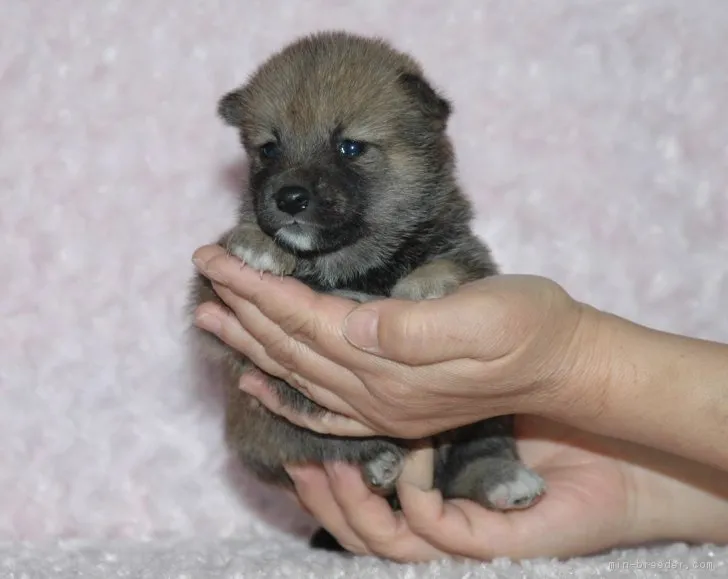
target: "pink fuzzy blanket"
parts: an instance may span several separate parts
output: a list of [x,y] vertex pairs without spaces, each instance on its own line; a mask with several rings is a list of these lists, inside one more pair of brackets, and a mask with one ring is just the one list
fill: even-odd
[[727,576],[728,549],[674,546],[560,563],[398,566],[368,559],[355,562],[309,551],[291,531],[307,530],[311,522],[252,481],[229,460],[221,440],[220,403],[206,376],[188,362],[182,310],[192,251],[231,224],[241,159],[236,136],[214,116],[217,97],[243,80],[262,59],[300,34],[329,27],[382,35],[417,56],[456,105],[451,130],[457,146],[462,182],[477,204],[479,229],[506,271],[552,275],[580,299],[659,328],[728,341],[728,1],[620,0],[593,3],[585,0],[377,1],[372,2],[217,0],[122,2],[118,0],[5,0],[0,21],[0,325],[0,541],[0,577],[102,577],[124,572],[138,577],[521,577],[661,575],[648,561],[677,560],[669,574]]

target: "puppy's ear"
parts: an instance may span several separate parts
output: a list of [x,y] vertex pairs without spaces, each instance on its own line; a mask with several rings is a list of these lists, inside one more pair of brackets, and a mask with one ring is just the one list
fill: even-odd
[[422,113],[425,117],[431,121],[436,129],[443,130],[446,126],[452,111],[452,105],[447,99],[443,97],[423,78],[419,75],[408,72],[402,72],[399,79],[405,90],[419,105]]
[[241,126],[245,110],[245,102],[243,89],[237,89],[226,94],[219,100],[217,108],[218,115],[229,125],[236,127]]

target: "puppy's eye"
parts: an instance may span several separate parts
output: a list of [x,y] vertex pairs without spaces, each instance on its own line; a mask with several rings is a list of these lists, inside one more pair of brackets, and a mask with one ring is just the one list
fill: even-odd
[[261,158],[270,160],[278,158],[280,155],[280,149],[277,143],[273,141],[266,143],[259,148],[259,151]]
[[342,140],[338,145],[338,151],[341,156],[348,158],[353,158],[357,157],[361,155],[365,152],[366,148],[366,144],[362,142],[358,141],[350,140]]

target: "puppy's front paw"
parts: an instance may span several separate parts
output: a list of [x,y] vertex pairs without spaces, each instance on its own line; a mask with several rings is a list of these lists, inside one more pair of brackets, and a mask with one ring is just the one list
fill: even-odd
[[465,275],[461,267],[446,259],[439,259],[419,267],[403,278],[395,285],[390,294],[392,298],[416,301],[441,298],[453,292],[461,285]]
[[382,299],[382,297],[351,290],[336,289],[331,291],[331,295],[334,295],[340,297],[360,303],[365,303],[376,300]]
[[281,276],[290,275],[295,270],[297,258],[278,247],[272,239],[255,226],[246,224],[237,227],[231,231],[224,243],[227,251],[239,258],[243,263],[259,271]]
[[404,278],[396,284],[391,293],[392,298],[415,301],[440,298],[454,291],[460,285],[457,279],[453,278],[444,278],[436,279],[412,275]]

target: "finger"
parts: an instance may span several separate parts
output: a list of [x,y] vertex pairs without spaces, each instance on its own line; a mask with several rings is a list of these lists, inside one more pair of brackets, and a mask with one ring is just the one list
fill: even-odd
[[234,312],[236,316],[228,316],[227,321],[236,328],[229,332],[230,344],[267,372],[285,381],[320,405],[336,413],[359,419],[359,414],[336,394],[315,385],[320,382],[329,383],[333,381],[343,384],[350,380],[357,380],[350,371],[326,359],[285,333],[277,325],[262,314],[255,305],[237,296],[226,287],[213,282],[214,289]]
[[[380,434],[372,429],[359,412],[335,393],[319,386],[301,374],[278,363],[258,340],[244,329],[237,317],[215,304],[204,304],[198,308],[197,324],[212,331],[231,347],[244,355],[261,370],[284,381],[323,408],[330,410],[316,416],[300,414],[281,404],[275,392],[270,388],[270,384],[255,373],[246,373],[239,384],[243,390],[252,395],[272,411],[293,423],[317,432],[342,436],[364,437]],[[254,306],[238,298],[224,286],[214,283],[215,288],[237,311],[244,321],[261,315]],[[293,347],[301,349],[302,363],[290,362],[295,368],[306,367],[306,362],[311,358],[315,360],[316,354],[305,350],[305,346],[299,344]],[[337,372],[344,373],[348,371],[335,367],[321,371],[329,381]],[[265,317],[259,322],[273,326]],[[296,342],[280,333],[284,341]],[[214,324],[207,323],[213,318],[220,323]],[[319,359],[323,366],[327,366],[327,360]],[[338,383],[345,382],[343,378]]]
[[[272,412],[303,428],[322,434],[330,434],[338,436],[363,437],[378,435],[377,433],[367,426],[355,420],[342,415],[331,412],[327,412],[314,416],[296,412],[281,403],[265,378],[254,373],[245,373],[240,380],[240,388],[247,393],[254,397],[265,407]],[[333,395],[323,390],[320,396],[315,394],[320,388],[313,386],[305,392],[308,397],[325,407],[329,407],[322,400]]]
[[[273,359],[278,364],[305,381],[321,384],[337,383],[344,384],[353,380],[357,385],[360,381],[350,370],[319,354],[307,344],[290,335],[273,320],[269,319],[256,305],[242,298],[225,286],[213,282],[213,288],[220,297],[233,311],[243,327],[263,348],[263,352],[257,349],[250,352],[251,361],[257,363],[254,355]],[[331,409],[340,412],[339,408]]]
[[303,467],[285,467],[293,482],[300,501],[315,519],[348,551],[358,554],[370,554],[367,546],[348,524],[332,493],[328,478],[322,468],[311,466]]
[[279,364],[269,356],[261,344],[244,329],[236,317],[216,304],[210,304],[199,305],[195,313],[195,324],[199,327],[213,333],[234,350],[244,355],[263,371],[284,380],[291,372]]
[[[378,434],[374,430],[355,419],[358,414],[351,407],[335,394],[320,387],[281,366],[269,356],[260,343],[244,330],[236,318],[215,304],[205,304],[197,309],[196,324],[200,327],[211,331],[232,348],[248,357],[252,363],[264,372],[282,379],[320,406],[332,411],[313,416],[294,412],[291,408],[282,404],[264,376],[257,372],[246,372],[241,378],[239,385],[242,390],[256,398],[271,411],[302,427],[321,433],[355,437],[372,436]],[[219,323],[209,323],[212,318]],[[338,413],[347,412],[350,416]]]
[[475,303],[469,295],[452,294],[439,300],[426,300],[419,302],[384,300],[364,304],[351,311],[345,318],[343,332],[346,339],[356,347],[384,358],[411,366],[427,365],[460,358],[477,357],[480,344],[479,334],[482,330],[479,320],[483,317],[481,304]]
[[[471,522],[457,506],[444,500],[439,490],[423,490],[415,485],[408,482],[402,482],[398,487],[398,495],[403,513],[412,532],[436,548],[457,555],[479,559],[487,559],[485,545],[478,549],[472,548],[474,530]],[[490,533],[484,536],[491,537]]]
[[[259,272],[251,268],[241,266],[241,261],[236,257],[215,249],[206,250],[198,253],[208,260],[202,270],[205,275],[216,274],[225,280],[222,284],[226,286],[237,296],[254,304],[270,319],[278,325],[285,327],[289,334],[297,337],[309,339],[316,334],[317,316],[310,311],[310,307],[322,296],[301,282],[291,277],[281,277]],[[336,311],[343,317],[357,303],[340,297],[326,296],[334,305]]]
[[371,552],[379,556],[402,562],[421,562],[447,558],[447,555],[410,531],[407,522],[400,513],[394,513],[385,499],[372,493],[364,484],[358,469],[352,466],[339,463],[325,464],[326,471],[329,476],[332,494],[349,526],[364,543]]
[[398,480],[398,484],[407,483],[423,490],[429,490],[433,487],[435,452],[430,439],[421,444],[421,447],[411,451],[405,459],[405,465],[401,474]]
[[241,268],[240,260],[213,246],[199,249],[195,256],[199,261],[208,260],[199,266],[203,274],[228,287],[235,296],[253,304],[263,315],[290,336],[331,360],[348,367],[355,366],[362,361],[361,353],[342,338],[342,328],[345,317],[358,303],[339,297],[315,292],[300,281],[289,277],[282,278],[266,274],[262,275],[251,268]]
[[192,260],[196,268],[204,275],[210,279],[224,283],[224,275],[215,268],[211,267],[213,260],[229,256],[228,252],[221,246],[216,244],[208,244],[197,249],[192,256]]
[[[526,510],[503,512],[491,511],[473,502],[465,500],[444,501],[439,491],[423,491],[412,485],[404,483],[399,490],[400,503],[411,530],[438,549],[466,557],[485,560],[501,557],[519,559],[543,556],[566,556],[578,554],[584,534],[568,511],[554,503],[549,507],[548,497]],[[554,532],[563,527],[564,533]],[[582,536],[568,536],[575,533]]]

